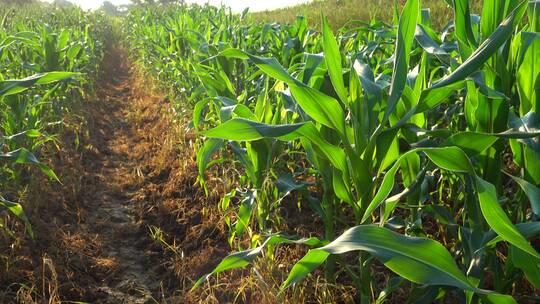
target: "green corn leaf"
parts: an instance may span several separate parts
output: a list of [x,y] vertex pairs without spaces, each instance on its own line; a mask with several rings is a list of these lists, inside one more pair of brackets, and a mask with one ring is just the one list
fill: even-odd
[[242,200],[238,215],[236,226],[235,225],[237,235],[242,235],[249,225],[249,223],[256,200],[257,194],[257,190],[248,190],[243,200]]
[[469,160],[464,152],[460,149],[456,147],[443,147],[441,148],[419,148],[411,150],[401,155],[399,159],[394,164],[386,173],[377,192],[371,201],[366,210],[361,221],[363,223],[367,221],[367,220],[375,210],[390,194],[395,184],[395,176],[402,162],[408,155],[413,153],[424,152],[430,159],[434,163],[438,166],[444,169],[458,172],[467,173],[472,171],[472,167]]
[[342,149],[336,146],[329,144],[322,136],[314,125],[310,122],[286,125],[268,125],[240,118],[234,118],[212,129],[201,133],[209,138],[219,138],[227,140],[240,141],[251,141],[263,138],[275,138],[286,141],[290,141],[300,137],[304,137],[316,145],[333,165],[342,172],[348,172],[346,156]]
[[362,85],[362,89],[366,92],[367,97],[366,99],[370,101],[370,104],[374,104],[375,101],[380,101],[382,98],[382,92],[381,88],[375,81],[373,72],[370,67],[370,66],[357,60],[355,60],[353,67],[360,79]]
[[401,160],[405,158],[408,153],[402,155],[386,173],[376,194],[371,201],[364,213],[361,223],[367,222],[367,220],[379,205],[388,197],[392,190],[394,186],[395,182],[395,176],[397,171],[400,167]]
[[275,58],[266,58],[250,55],[248,54],[249,58],[254,62],[257,67],[270,76],[274,78],[284,82],[288,84],[299,84],[299,82],[288,73],[279,63]]
[[538,35],[528,47],[524,54],[522,62],[517,72],[517,86],[520,98],[520,113],[523,115],[529,111],[533,111],[540,114],[540,39],[540,35]]
[[522,189],[528,198],[531,204],[532,212],[538,216],[540,216],[540,189],[534,185],[530,183],[525,180],[507,173],[505,171],[505,173],[513,179]]
[[483,216],[494,231],[505,240],[533,256],[540,259],[540,255],[536,252],[511,222],[498,202],[495,187],[490,183],[485,181],[476,175],[468,158],[462,150],[456,147],[446,147],[442,148],[419,148],[408,152],[398,159],[394,165],[385,176],[377,194],[371,202],[363,216],[362,222],[366,221],[372,213],[389,194],[393,186],[398,165],[407,153],[424,152],[430,159],[433,163],[442,168],[454,172],[469,173],[476,177],[476,187]]
[[452,73],[434,84],[430,89],[441,88],[463,80],[481,68],[488,59],[511,37],[515,27],[521,19],[526,9],[526,1],[524,1],[514,10],[482,44],[470,55],[466,61],[462,64]]
[[497,136],[492,135],[473,132],[460,132],[454,134],[443,142],[441,146],[455,146],[460,148],[470,156],[478,155],[490,147],[498,140]]
[[242,268],[248,266],[254,259],[260,255],[265,247],[280,244],[302,244],[310,246],[319,246],[325,244],[317,238],[314,237],[301,239],[295,239],[291,237],[280,235],[272,235],[267,238],[261,246],[240,252],[234,253],[226,257],[215,267],[211,273],[205,275],[198,279],[191,289],[192,291],[197,288],[207,280],[212,275],[221,273],[228,270]]
[[204,173],[208,166],[211,160],[213,154],[220,150],[223,145],[223,140],[219,139],[211,139],[206,141],[203,145],[197,152],[197,158],[196,156],[197,161],[199,176],[204,181]]
[[511,296],[507,295],[503,295],[494,293],[487,293],[489,294],[484,294],[480,296],[488,303],[497,304],[515,304],[517,303],[515,299]]
[[81,44],[77,43],[69,48],[66,53],[67,58],[69,61],[73,61],[79,54],[83,46]]
[[[270,76],[274,78],[289,84],[299,83],[295,78],[291,76],[275,58],[266,58],[252,55],[243,51],[234,48],[230,48],[223,51],[216,57],[221,56],[240,59],[245,60],[250,59],[257,67]],[[208,61],[214,57],[207,59]]]
[[469,4],[469,0],[453,0],[454,14],[454,22],[456,39],[457,39],[462,60],[466,60],[470,56],[476,45],[476,41],[473,32],[471,22],[471,18]]
[[366,251],[377,257],[391,270],[402,277],[419,284],[452,286],[476,292],[485,293],[489,292],[477,289],[469,282],[467,278],[458,268],[449,252],[438,242],[425,238],[408,237],[397,233],[385,228],[372,225],[361,225],[349,229],[332,242],[324,247],[310,250],[292,269],[282,288],[282,290],[301,280],[309,273],[322,264],[330,254],[341,254],[353,251]]
[[528,280],[536,289],[540,289],[540,264],[537,260],[531,259],[529,255],[525,252],[514,246],[510,246],[510,253],[512,260],[513,264],[524,272]]
[[393,71],[389,98],[384,120],[386,120],[395,109],[397,103],[401,97],[406,84],[409,64],[410,53],[415,35],[417,21],[420,10],[420,5],[418,0],[408,0],[404,8],[400,17],[397,36],[395,56],[395,61]]
[[397,133],[398,129],[389,129],[391,130],[384,131],[377,137],[376,142],[376,157],[379,169],[378,170],[379,172],[383,171],[393,163],[399,156],[399,150],[397,144]]
[[434,108],[438,105],[444,101],[448,99],[448,97],[456,91],[465,87],[465,81],[460,81],[440,87],[422,91],[419,102],[417,106],[413,111],[415,113],[421,113]]
[[330,77],[332,83],[339,97],[344,104],[347,104],[348,97],[347,96],[347,92],[344,85],[342,68],[341,63],[341,56],[338,44],[335,38],[329,25],[326,17],[322,16],[322,25],[323,29],[322,34],[322,42],[324,54],[324,59],[326,63]]
[[[514,138],[518,139],[518,142],[522,143],[529,148],[539,154],[540,154],[540,143],[535,137],[540,136],[540,120],[537,114],[531,111],[522,117],[518,117],[510,111],[509,120],[509,124],[511,129],[502,134],[508,134],[509,136],[516,135],[509,138]],[[528,169],[534,169],[533,167]]]
[[26,90],[35,85],[48,84],[64,80],[78,76],[83,75],[79,73],[65,72],[48,72],[34,75],[23,79],[15,80],[8,80],[0,82],[0,96],[5,96],[17,94],[22,92]]
[[422,48],[425,51],[429,54],[437,57],[443,59],[443,63],[445,58],[448,58],[449,54],[437,43],[431,38],[422,25],[416,24],[415,39]]
[[529,0],[528,12],[529,24],[529,31],[534,32],[540,32],[540,0]]
[[264,58],[255,56],[236,49],[229,49],[219,54],[222,56],[244,59],[250,59],[254,62],[256,66],[268,75],[281,81],[289,85],[292,94],[302,109],[316,121],[336,130],[344,137],[346,136],[345,118],[345,114],[342,107],[339,102],[335,99],[301,83],[293,77],[273,58]]
[[423,148],[417,150],[424,152],[428,157],[431,161],[439,167],[443,169],[455,172],[466,173],[472,173],[473,169],[469,159],[465,153],[460,148],[456,147],[445,147],[441,148]]
[[498,201],[495,187],[490,183],[477,176],[475,178],[479,202],[482,213],[486,221],[489,225],[501,238],[527,253],[532,257],[540,261],[540,256],[519,231],[511,222],[500,205]]
[[316,90],[306,86],[303,85],[299,86],[291,86],[290,89],[292,94],[302,109],[316,121],[329,127],[339,132],[344,138],[346,135],[345,118],[345,114],[341,106],[337,100]]
[[324,59],[324,55],[322,54],[304,54],[304,65],[303,82],[308,84],[310,80],[319,66],[320,66]]
[[283,290],[302,280],[310,273],[324,263],[330,255],[330,253],[323,250],[318,249],[314,249],[309,251],[305,256],[294,265],[288,276],[286,280],[282,285],[281,289]]
[[297,191],[305,193],[308,191],[308,187],[312,183],[304,182],[296,182],[291,174],[284,174],[279,176],[278,180],[275,181],[274,184],[282,195],[279,199],[280,201],[291,193]]
[[44,173],[51,178],[59,182],[61,182],[56,175],[49,167],[42,163],[37,159],[33,153],[24,148],[22,148],[6,153],[0,154],[0,159],[7,159],[15,163],[20,164],[29,164],[37,166]]
[[195,104],[193,111],[192,118],[193,127],[197,130],[198,130],[200,125],[203,118],[203,112],[205,108],[206,108],[210,101],[210,99],[203,99]]
[[[525,171],[525,177],[533,183],[540,183],[540,140],[538,138],[532,138],[529,137],[525,138],[519,138],[517,141],[524,144],[524,146],[519,146],[511,144],[514,151],[514,157],[521,160],[523,168]],[[530,112],[526,115],[522,117],[518,117],[511,112],[510,113],[510,121],[509,123],[513,130],[517,130],[523,133],[528,133],[532,134],[537,133],[540,129],[540,121],[535,112]],[[518,147],[521,152],[515,153]]]
[[350,188],[348,184],[343,180],[343,176],[342,175],[339,171],[335,170],[334,169],[334,173],[332,175],[332,183],[334,190],[334,192],[338,198],[348,203],[353,203],[354,199],[350,191]]
[[203,135],[212,138],[218,138],[235,141],[251,141],[263,138],[278,138],[296,132],[307,124],[303,123],[284,125],[269,125],[241,118],[234,118],[223,123],[212,129],[202,132]]
[[384,304],[390,295],[401,287],[405,281],[403,278],[399,277],[394,277],[389,280],[389,281],[386,287],[379,294],[375,302],[375,304]]
[[[522,236],[523,235],[527,240],[540,234],[540,221],[532,222],[519,223],[515,225],[515,226]],[[495,246],[499,242],[504,240],[501,237],[497,235],[495,231],[490,230],[484,234],[483,241],[484,246]]]
[[0,206],[1,206],[7,209],[12,213],[18,218],[24,222],[26,229],[26,231],[31,238],[34,238],[32,227],[21,205],[20,204],[9,201],[0,196]]

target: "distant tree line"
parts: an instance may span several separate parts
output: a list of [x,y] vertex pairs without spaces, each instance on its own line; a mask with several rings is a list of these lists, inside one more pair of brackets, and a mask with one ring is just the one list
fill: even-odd
[[[15,5],[40,4],[39,3],[43,4],[43,2],[38,0],[0,0],[0,4]],[[67,0],[55,0],[51,3],[54,5],[61,6],[67,6],[74,5],[73,3]]]
[[132,0],[132,2],[136,5],[143,5],[162,4],[180,4],[184,3],[184,0]]
[[[163,4],[183,4],[185,0],[132,0],[134,5],[142,5]],[[20,5],[27,4],[39,3],[41,1],[35,0],[0,0],[0,4]],[[53,4],[63,5],[72,4],[67,0],[55,0]],[[116,6],[109,1],[105,1],[103,5],[105,7]]]
[[[132,4],[119,6],[114,5],[111,1],[107,0],[108,1],[104,1],[100,9],[107,14],[117,16],[115,15],[120,15],[128,10],[132,6],[159,5],[183,4],[186,2],[183,0],[132,0]],[[0,4],[15,5],[25,5],[29,4],[44,3],[39,0],[0,0]],[[74,4],[67,0],[54,0],[51,5],[62,7],[73,6]]]
[[34,0],[0,0],[0,4],[18,5],[29,4],[35,3],[38,1]]
[[184,0],[132,0],[133,4],[127,5],[116,6],[110,1],[104,1],[100,9],[107,14],[115,16],[123,14],[127,10],[131,7],[134,6],[157,5],[184,4]]

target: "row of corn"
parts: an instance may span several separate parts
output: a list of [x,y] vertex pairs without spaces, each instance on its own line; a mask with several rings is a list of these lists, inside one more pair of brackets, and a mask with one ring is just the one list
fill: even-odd
[[[312,249],[292,267],[281,287],[284,291],[323,265],[327,281],[353,281],[361,303],[383,302],[396,290],[407,285],[409,303],[429,303],[444,299],[468,303],[508,303],[539,300],[540,278],[540,253],[531,244],[540,234],[540,21],[540,1],[509,0],[484,1],[481,15],[471,14],[468,0],[447,1],[455,14],[442,31],[436,31],[430,24],[430,11],[418,0],[409,0],[395,10],[394,25],[376,21],[352,22],[334,34],[323,15],[321,29],[311,30],[300,16],[291,25],[250,23],[245,18],[246,14],[231,14],[228,9],[205,6],[178,6],[132,10],[125,20],[127,40],[134,57],[159,86],[177,99],[176,107],[192,115],[191,127],[200,135],[197,156],[200,185],[206,186],[206,171],[217,165],[234,171],[237,187],[224,197],[219,206],[230,229],[230,245],[241,250],[223,259],[213,272],[199,279],[196,288],[214,274],[245,266],[281,244],[307,245]],[[281,227],[295,227],[295,216],[289,214],[283,226],[283,211],[292,207],[310,209],[311,220],[325,228],[310,235],[293,236]],[[376,263],[383,263],[395,276],[382,284],[372,273]]]
[[78,109],[86,94],[93,91],[92,79],[97,76],[99,66],[104,53],[104,40],[106,27],[106,18],[98,14],[89,14],[75,8],[64,9],[31,5],[22,7],[5,5],[0,6],[0,212],[5,215],[0,220],[0,227],[7,227],[7,211],[24,221],[28,232],[32,234],[31,227],[23,211],[24,202],[20,202],[20,191],[24,189],[31,175],[37,168],[50,177],[51,182],[59,182],[57,175],[46,165],[47,159],[40,159],[40,152],[47,147],[53,148],[61,142],[58,136],[62,131],[70,128],[67,117],[80,115]]

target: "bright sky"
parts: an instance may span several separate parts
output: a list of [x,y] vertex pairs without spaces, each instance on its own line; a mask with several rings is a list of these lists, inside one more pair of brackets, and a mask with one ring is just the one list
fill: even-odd
[[[218,6],[222,3],[226,5],[231,7],[235,12],[241,12],[245,8],[250,6],[250,11],[259,11],[268,9],[272,9],[289,6],[299,3],[310,1],[308,0],[273,0],[269,1],[253,0],[188,0],[185,2],[192,3],[198,3],[200,4],[209,3],[212,5]],[[68,0],[79,5],[85,9],[94,9],[99,8],[104,0]],[[131,0],[110,0],[114,5],[128,4]],[[54,0],[44,0],[47,2],[51,2]]]

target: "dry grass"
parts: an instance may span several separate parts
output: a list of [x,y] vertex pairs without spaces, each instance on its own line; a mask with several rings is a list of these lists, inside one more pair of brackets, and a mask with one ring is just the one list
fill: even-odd
[[[265,22],[290,23],[294,21],[297,15],[301,15],[307,17],[310,28],[320,29],[320,14],[322,13],[328,18],[331,25],[334,29],[338,29],[350,21],[363,21],[368,22],[373,18],[387,22],[392,22],[393,18],[393,7],[395,0],[316,0],[309,3],[270,11],[256,12],[251,15],[254,20]],[[448,6],[444,0],[422,0],[423,8],[430,8],[432,22],[435,27],[440,29],[446,25],[453,17],[452,9]],[[472,11],[478,13],[482,6],[482,0],[477,1],[471,1]],[[397,0],[400,6],[404,4],[405,0]]]

